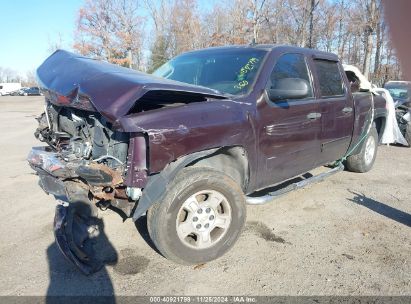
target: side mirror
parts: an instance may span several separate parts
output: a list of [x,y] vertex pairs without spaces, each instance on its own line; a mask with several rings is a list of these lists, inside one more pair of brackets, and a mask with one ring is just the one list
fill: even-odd
[[309,84],[306,80],[298,78],[283,78],[285,79],[280,79],[276,81],[271,88],[266,90],[268,96],[270,100],[274,102],[282,100],[293,99],[301,99],[307,97],[309,93]]

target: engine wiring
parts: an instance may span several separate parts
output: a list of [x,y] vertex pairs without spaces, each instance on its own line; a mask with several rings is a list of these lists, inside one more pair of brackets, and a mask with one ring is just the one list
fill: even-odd
[[124,162],[123,162],[117,158],[113,156],[109,155],[104,155],[100,157],[91,161],[95,162],[99,162],[105,159],[112,159],[116,161],[122,165],[124,165]]

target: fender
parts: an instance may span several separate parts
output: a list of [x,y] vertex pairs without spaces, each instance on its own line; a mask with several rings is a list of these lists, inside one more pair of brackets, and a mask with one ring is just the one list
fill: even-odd
[[203,151],[217,147],[241,145],[248,150],[255,145],[255,138],[247,114],[252,112],[254,108],[252,103],[245,103],[226,99],[192,103],[182,106],[164,108],[160,110],[156,110],[134,113],[120,119],[119,124],[124,132],[144,133],[147,137],[149,167],[148,165],[149,174],[160,173],[168,164],[185,155],[189,155],[199,151]]
[[220,148],[216,148],[198,152],[184,156],[169,164],[158,174],[154,175],[150,177],[146,186],[143,191],[142,195],[138,203],[133,216],[133,221],[135,221],[142,215],[155,203],[161,199],[163,195],[167,192],[169,182],[174,179],[178,172],[183,168],[189,164],[204,157],[212,154],[216,152]]

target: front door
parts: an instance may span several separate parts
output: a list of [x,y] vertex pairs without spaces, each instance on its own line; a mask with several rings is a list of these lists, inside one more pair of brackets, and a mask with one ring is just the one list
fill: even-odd
[[268,89],[275,87],[279,80],[287,78],[297,78],[305,80],[309,86],[309,94],[301,99],[270,101],[268,97],[260,99],[257,105],[257,113],[259,122],[258,133],[260,154],[259,161],[259,177],[258,188],[263,188],[306,172],[314,167],[320,150],[318,139],[321,128],[319,108],[312,89],[312,78],[304,54],[291,53],[282,55],[276,62],[267,85]]

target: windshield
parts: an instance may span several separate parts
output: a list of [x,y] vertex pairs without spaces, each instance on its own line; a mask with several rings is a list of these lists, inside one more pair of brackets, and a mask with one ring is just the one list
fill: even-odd
[[226,49],[224,50],[215,50],[194,52],[181,55],[169,61],[155,71],[153,75],[190,84],[198,85],[217,90],[221,92],[237,95],[248,93],[254,83],[258,70],[267,51],[256,49]]
[[404,84],[389,84],[385,85],[385,87],[389,92],[392,97],[395,98],[404,99],[408,99],[409,97],[409,95],[410,85]]

